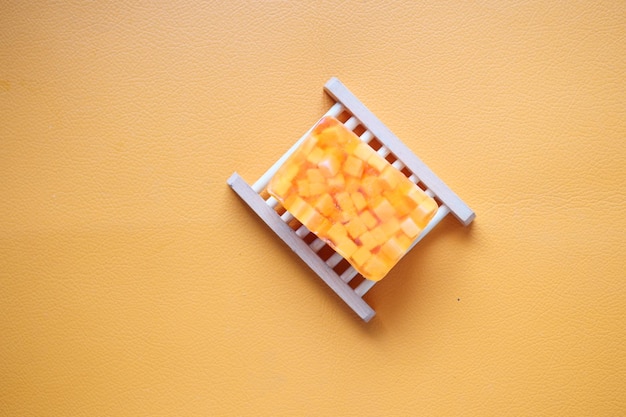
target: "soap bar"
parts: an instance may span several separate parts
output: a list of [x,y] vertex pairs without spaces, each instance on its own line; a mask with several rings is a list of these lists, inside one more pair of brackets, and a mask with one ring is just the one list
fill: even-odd
[[404,255],[438,209],[437,203],[415,184],[366,143],[361,142],[358,136],[333,117],[324,117],[314,127],[310,133],[279,169],[269,182],[267,192],[278,200],[295,218],[342,256],[365,278],[376,281],[381,280]]

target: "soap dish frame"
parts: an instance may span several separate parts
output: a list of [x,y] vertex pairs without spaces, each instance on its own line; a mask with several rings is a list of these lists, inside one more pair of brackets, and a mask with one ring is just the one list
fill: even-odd
[[[251,186],[235,171],[226,182],[233,190],[329,287],[365,322],[369,321],[377,314],[362,297],[377,283],[364,278],[350,265],[340,273],[334,270],[343,262],[344,258],[333,250],[323,241],[315,236],[302,225],[272,197],[267,194],[266,189],[268,182],[287,159],[310,134],[312,127],[269,169]],[[437,202],[438,206],[437,212],[409,249],[409,251],[435,227],[449,212],[466,227],[475,219],[475,213],[360,101],[334,76],[324,86],[324,90],[335,102],[323,116],[342,117],[344,125],[359,136],[362,142],[369,144],[380,154]],[[357,276],[362,280],[354,286]]]

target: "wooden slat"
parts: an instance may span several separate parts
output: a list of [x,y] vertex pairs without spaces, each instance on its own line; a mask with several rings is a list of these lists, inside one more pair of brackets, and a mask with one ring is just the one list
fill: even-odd
[[228,184],[277,235],[315,272],[319,275],[321,279],[365,321],[369,321],[375,315],[375,311],[346,284],[304,241],[298,237],[295,233],[278,215],[238,174],[234,173],[228,180]]
[[367,279],[364,279],[355,289],[355,293],[361,297],[369,291],[376,283],[376,281],[372,281]]
[[325,90],[333,99],[342,104],[395,155],[399,159],[425,183],[449,209],[454,216],[465,225],[470,224],[475,217],[475,213],[442,181],[399,139],[363,104],[336,78],[331,78],[325,85]]

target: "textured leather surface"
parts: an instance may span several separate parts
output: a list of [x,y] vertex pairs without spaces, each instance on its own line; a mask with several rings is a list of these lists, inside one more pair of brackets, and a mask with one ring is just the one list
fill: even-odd
[[[526,415],[626,415],[626,237],[626,168],[626,10],[620,2],[380,2],[170,2],[59,2],[51,4],[5,0],[0,9],[0,416],[334,415]],[[449,217],[366,296],[379,315],[365,325],[293,255],[224,184],[234,170],[252,183],[319,117],[329,103],[321,88],[330,76],[337,76],[478,213],[476,222],[467,229]]]

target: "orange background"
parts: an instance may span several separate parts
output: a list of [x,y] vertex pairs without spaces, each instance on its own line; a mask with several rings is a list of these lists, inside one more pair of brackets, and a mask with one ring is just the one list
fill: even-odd
[[[432,415],[585,415],[614,416],[626,414],[626,191],[626,9],[620,1],[556,3],[531,1],[433,2],[166,2],[3,2],[0,10],[0,414],[9,416],[340,415],[353,416]],[[465,229],[450,216],[365,297],[379,314],[368,324],[361,322],[227,187],[225,181],[235,170],[252,183],[330,106],[321,86],[335,75],[477,212],[475,224]]]

